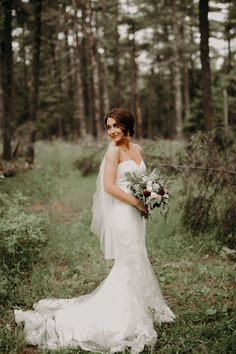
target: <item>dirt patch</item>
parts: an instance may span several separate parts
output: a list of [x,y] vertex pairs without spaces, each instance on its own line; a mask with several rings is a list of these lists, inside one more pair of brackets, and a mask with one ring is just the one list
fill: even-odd
[[33,354],[40,353],[37,351],[37,347],[33,346],[28,346],[28,347],[24,349],[24,350],[19,353],[20,354]]
[[46,209],[45,206],[47,205],[44,204],[36,203],[31,205],[31,209],[37,211],[42,211]]
[[79,216],[71,207],[71,206],[66,203],[56,202],[53,202],[44,204],[40,203],[36,203],[31,205],[31,210],[36,211],[45,211],[53,213],[58,219],[58,222],[64,224],[69,224],[73,222],[79,218]]

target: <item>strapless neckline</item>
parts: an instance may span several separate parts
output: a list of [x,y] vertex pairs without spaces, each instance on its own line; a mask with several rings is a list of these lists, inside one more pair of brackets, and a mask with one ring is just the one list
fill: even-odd
[[122,164],[123,163],[131,161],[132,162],[138,167],[139,167],[143,164],[141,163],[144,163],[143,158],[140,163],[141,164],[137,164],[133,159],[127,159],[129,160],[124,160],[119,163],[118,166]]

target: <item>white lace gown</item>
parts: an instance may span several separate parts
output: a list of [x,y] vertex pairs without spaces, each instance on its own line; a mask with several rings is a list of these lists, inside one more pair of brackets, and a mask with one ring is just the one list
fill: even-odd
[[[108,354],[123,351],[126,347],[130,348],[131,353],[136,354],[142,352],[145,345],[155,344],[157,335],[153,323],[174,322],[175,316],[166,303],[162,295],[156,278],[147,256],[145,241],[146,222],[135,207],[114,199],[112,214],[113,218],[112,223],[115,234],[115,258],[114,265],[106,279],[90,294],[70,299],[43,299],[33,305],[34,310],[27,311],[15,310],[15,319],[17,323],[24,322],[24,329],[27,343],[51,350],[60,348],[79,347],[85,350]],[[139,174],[145,171],[146,167],[143,160],[139,166],[132,160],[127,160],[120,163],[118,167],[116,184],[128,193],[127,182],[125,175],[127,171]]]

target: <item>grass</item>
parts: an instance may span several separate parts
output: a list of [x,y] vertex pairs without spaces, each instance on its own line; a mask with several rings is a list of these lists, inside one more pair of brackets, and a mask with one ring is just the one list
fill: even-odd
[[[50,225],[47,236],[48,241],[41,257],[30,274],[22,280],[16,280],[12,290],[15,295],[15,300],[8,303],[1,311],[1,327],[0,342],[1,354],[15,354],[50,353],[33,347],[26,346],[22,329],[14,325],[13,310],[16,306],[28,309],[41,298],[50,297],[67,298],[81,295],[90,292],[106,277],[112,266],[112,262],[105,262],[100,251],[98,241],[90,231],[92,196],[95,190],[96,174],[81,178],[79,171],[71,169],[73,161],[83,153],[83,149],[75,145],[61,142],[49,143],[39,142],[37,146],[37,168],[29,172],[7,180],[2,187],[7,194],[19,190],[32,198],[32,212],[43,211],[50,216]],[[171,209],[166,221],[156,212],[147,226],[147,247],[150,260],[155,271],[166,300],[179,319],[173,324],[165,324],[155,327],[159,338],[152,353],[159,354],[175,354],[194,353],[221,354],[235,353],[236,339],[235,264],[220,252],[221,247],[211,236],[207,238],[203,236],[193,237],[181,227],[181,212],[184,199],[181,179],[176,177],[176,182],[172,187]],[[55,354],[81,354],[86,352],[77,348],[77,350],[62,350],[54,351]],[[168,151],[174,154],[173,148],[169,147]],[[150,351],[147,347],[145,353]]]

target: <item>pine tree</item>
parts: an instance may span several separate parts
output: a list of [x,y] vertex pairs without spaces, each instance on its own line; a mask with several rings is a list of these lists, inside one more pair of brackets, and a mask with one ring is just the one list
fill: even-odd
[[208,0],[199,0],[199,29],[201,37],[200,44],[200,51],[202,70],[202,88],[203,106],[204,122],[205,130],[212,130],[214,126],[213,105],[212,101],[211,84],[211,74],[209,52],[209,26],[208,15],[209,9]]

